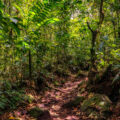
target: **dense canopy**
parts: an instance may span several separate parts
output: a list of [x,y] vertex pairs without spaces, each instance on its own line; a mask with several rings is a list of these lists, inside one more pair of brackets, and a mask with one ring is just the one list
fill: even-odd
[[[28,86],[34,88],[35,91],[39,92],[46,88],[52,89],[51,84],[54,86],[59,86],[63,83],[65,83],[70,76],[70,81],[75,80],[84,79],[81,81],[85,81],[84,89],[91,95],[92,93],[93,98],[100,94],[104,94],[109,97],[111,102],[120,102],[120,0],[0,0],[0,95],[0,115],[6,113],[5,109],[11,110],[18,108],[17,103],[18,101],[22,101],[20,96],[22,96],[24,89],[28,89]],[[79,84],[79,90],[83,89]],[[113,119],[112,118],[109,120],[116,120],[119,118]],[[84,103],[87,101],[84,101],[82,105],[85,106]],[[93,93],[97,94],[94,97]],[[10,105],[5,106],[10,102]],[[118,110],[120,112],[120,105]],[[9,97],[11,98],[9,102]],[[106,88],[105,90],[103,86]]]

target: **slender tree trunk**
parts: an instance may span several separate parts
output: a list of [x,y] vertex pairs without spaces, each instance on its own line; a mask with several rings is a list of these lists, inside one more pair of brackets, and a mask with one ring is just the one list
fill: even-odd
[[96,30],[93,30],[90,25],[88,21],[87,24],[89,30],[90,30],[92,35],[91,46],[91,52],[90,50],[91,54],[91,65],[88,77],[89,77],[89,84],[87,85],[91,84],[95,84],[96,77],[95,77],[97,73],[97,67],[95,63],[96,63],[96,43],[97,37],[100,32],[100,29],[104,19],[103,6],[103,0],[101,0],[99,12],[99,21],[98,26]]
[[103,22],[104,18],[103,7],[103,0],[101,0],[99,12],[99,21],[98,28],[95,30],[93,30],[90,26],[88,21],[87,24],[89,30],[90,30],[92,34],[91,47],[91,52],[90,50],[91,54],[91,69],[97,70],[95,63],[96,61],[96,47],[95,42],[96,44],[97,37],[99,33],[99,31]]
[[31,54],[31,50],[29,50],[29,79],[31,79],[32,75],[32,65]]
[[114,31],[114,35],[115,39],[117,38],[116,31],[116,25],[114,19],[112,22]]
[[92,34],[92,43],[91,54],[91,58],[92,68],[96,69],[96,64],[95,66],[96,58],[96,54],[95,43],[97,38],[98,32],[97,31],[93,31]]
[[[31,53],[31,49],[29,48],[29,78],[31,81],[32,73],[32,58]],[[31,45],[31,41],[29,37],[29,46]]]
[[96,58],[96,46],[95,45],[98,33],[97,29],[96,31],[94,31],[92,30],[88,22],[87,23],[88,27],[90,30],[92,34],[91,47],[91,52],[90,50],[91,54],[91,68],[95,70],[96,70],[96,64],[95,66]]
[[120,24],[118,27],[118,37],[120,40]]
[[[117,12],[116,10],[117,18],[118,30],[118,37],[120,40],[120,16],[119,18],[120,14],[120,10],[118,10]],[[118,2],[118,4],[120,4],[120,0]]]

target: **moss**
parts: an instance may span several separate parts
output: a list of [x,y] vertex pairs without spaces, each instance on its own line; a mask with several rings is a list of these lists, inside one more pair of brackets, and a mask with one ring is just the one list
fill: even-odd
[[81,105],[81,109],[83,112],[87,112],[86,113],[90,118],[94,118],[96,120],[106,120],[111,114],[112,116],[112,112],[110,110],[111,102],[109,98],[105,95],[101,94],[98,94],[90,93],[87,100],[86,98]]
[[107,96],[100,94],[93,94],[91,93],[88,97],[88,99],[83,101],[82,106],[81,104],[81,109],[82,111],[86,111],[89,107],[91,107],[95,108],[100,111],[109,111],[111,103],[111,102]]
[[81,102],[85,99],[84,96],[77,96],[75,99],[63,105],[64,107],[68,107],[69,108],[78,106]]
[[44,112],[44,111],[37,107],[35,107],[31,109],[28,111],[28,114],[32,117],[37,118],[43,114]]

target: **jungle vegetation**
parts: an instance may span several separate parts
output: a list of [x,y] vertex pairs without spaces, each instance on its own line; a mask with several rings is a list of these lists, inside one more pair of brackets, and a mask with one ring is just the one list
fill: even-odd
[[[77,79],[84,76],[88,77],[85,90],[89,92],[89,93],[104,94],[109,97],[110,100],[116,104],[119,100],[120,103],[120,0],[0,0],[0,95],[0,113],[1,115],[6,112],[6,109],[12,110],[17,108],[17,103],[26,100],[31,101],[27,95],[23,97],[24,91],[25,88],[29,87],[34,89],[38,92],[46,88],[46,85],[49,89],[49,84],[61,84],[61,81],[57,82],[55,76],[66,79],[72,74],[75,74]],[[79,90],[81,87],[79,85]],[[119,108],[120,111],[120,105]]]

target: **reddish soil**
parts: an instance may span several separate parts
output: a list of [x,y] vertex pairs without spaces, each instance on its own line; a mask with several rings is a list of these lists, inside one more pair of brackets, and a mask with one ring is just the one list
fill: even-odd
[[[44,109],[49,110],[50,113],[53,119],[54,120],[79,120],[79,117],[76,115],[72,113],[72,110],[63,108],[62,106],[66,103],[72,99],[76,96],[77,96],[77,93],[75,92],[77,87],[78,87],[78,85],[81,81],[82,80],[74,82],[71,81],[67,82],[64,86],[59,88],[61,91],[58,91],[54,90],[48,91],[46,92],[44,97],[42,99],[40,105],[39,103],[39,107],[43,107]],[[62,91],[64,92],[61,92]]]
[[33,119],[28,116],[27,111],[31,108],[36,106],[43,109],[47,111],[49,111],[50,114],[46,114],[36,120],[87,120],[87,119],[82,113],[79,109],[75,108],[67,108],[63,107],[63,105],[76,97],[78,93],[78,86],[82,80],[87,80],[87,78],[75,79],[75,76],[71,76],[69,80],[63,85],[54,89],[53,89],[46,91],[42,98],[38,98],[40,97],[36,96],[36,101],[35,101],[31,104],[24,108],[22,107],[12,113],[11,116],[13,116],[13,114],[19,118],[21,118],[18,120],[35,120],[37,119]]

